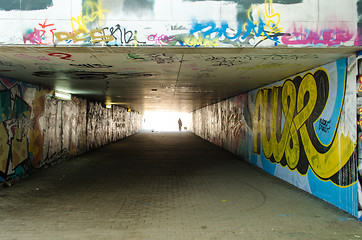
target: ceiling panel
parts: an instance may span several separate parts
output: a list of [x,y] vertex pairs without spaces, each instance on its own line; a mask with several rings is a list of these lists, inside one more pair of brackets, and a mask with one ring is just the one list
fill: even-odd
[[361,49],[352,47],[336,48],[246,48],[242,49],[228,48],[177,48],[147,47],[131,48],[109,47],[43,47],[1,46],[0,51],[0,75],[7,77],[79,95],[83,97],[89,97],[102,102],[109,102],[143,112],[150,110],[192,111],[201,107],[271,83],[335,60],[351,55]]

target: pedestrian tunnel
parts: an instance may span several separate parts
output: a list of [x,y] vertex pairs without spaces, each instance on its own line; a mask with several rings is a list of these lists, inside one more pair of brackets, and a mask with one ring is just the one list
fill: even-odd
[[[358,217],[359,202],[358,164],[360,132],[360,95],[359,91],[360,55],[350,53],[351,49],[313,49],[314,53],[285,49],[283,54],[278,54],[279,49],[266,55],[261,49],[248,53],[231,53],[230,49],[193,51],[182,49],[175,50],[137,49],[137,59],[129,58],[131,49],[88,48],[62,49],[58,46],[56,56],[53,48],[4,47],[1,54],[3,58],[0,97],[1,122],[0,129],[0,170],[1,182],[8,185],[31,173],[129,136],[146,129],[152,132],[164,130],[179,130],[178,119],[182,121],[181,132],[189,132],[231,152],[248,162]],[[156,119],[157,128],[151,128],[152,116]],[[60,52],[71,59],[62,59]],[[237,65],[223,65],[230,61]],[[50,60],[43,64],[42,57]],[[259,63],[258,67],[246,66]],[[239,66],[235,61],[243,62]],[[116,62],[120,59],[122,64]]]
[[[77,49],[71,51],[62,49],[63,54],[73,55],[74,61],[58,59],[56,64],[61,70],[39,70],[37,64],[27,67],[39,55],[51,57],[52,48],[8,48],[1,53],[9,61],[16,56],[22,59],[2,66],[1,86],[1,120],[0,131],[1,137],[0,174],[3,184],[10,184],[34,171],[51,166],[59,162],[134,134],[144,129],[155,132],[163,130],[178,130],[178,119],[182,120],[181,132],[189,132],[231,152],[248,162],[358,217],[358,147],[360,131],[359,90],[358,84],[360,57],[338,49],[325,51],[314,54],[285,50],[285,55],[254,53],[255,55],[237,54],[214,52],[180,50],[176,53],[159,54],[136,53],[141,60],[127,59],[130,52],[104,54],[102,49],[95,48],[87,51]],[[262,59],[266,64],[277,60],[278,67],[294,58],[295,65],[280,68],[284,71],[254,69],[250,67],[244,70],[221,65],[220,61],[233,61],[239,59],[253,58],[251,65]],[[74,66],[83,69],[83,59],[92,59],[92,55],[109,69],[74,70]],[[122,73],[123,69],[139,68],[144,67],[143,73]],[[157,55],[161,59],[174,59],[173,62],[160,64],[153,58]],[[199,59],[203,59],[195,70],[186,66],[195,65]],[[117,59],[123,58],[122,65],[112,65]],[[52,63],[38,63],[50,69]],[[228,98],[243,89],[248,91]],[[244,80],[253,77],[259,79],[252,82]],[[282,78],[289,70],[294,73]],[[315,65],[323,59],[324,65]],[[263,77],[275,73],[280,74],[275,76]],[[316,67],[309,69],[309,63]],[[152,128],[152,124],[157,124],[157,128]],[[329,62],[332,56],[337,59]],[[96,63],[89,64],[100,67]],[[97,90],[99,94],[92,95]]]
[[[13,0],[0,2],[0,137],[0,182],[6,187],[29,175],[70,159],[75,159],[95,150],[118,145],[108,144],[147,140],[153,141],[155,150],[169,142],[152,139],[162,133],[161,129],[178,131],[176,139],[185,139],[184,154],[177,150],[178,155],[195,153],[206,164],[207,152],[197,152],[191,144],[197,136],[232,153],[245,163],[233,167],[252,165],[345,211],[362,220],[361,161],[362,66],[361,62],[362,30],[361,0],[349,0],[347,5],[337,0],[267,0],[263,1],[143,0],[126,1],[92,0]],[[137,165],[147,175],[148,160],[160,155],[146,156],[151,147],[136,149],[145,166]],[[167,164],[176,164],[180,167],[199,167],[184,160],[174,163],[171,153]],[[156,112],[158,126],[152,129],[149,112]],[[178,112],[169,120],[173,125],[167,127],[167,113]],[[119,158],[133,156],[133,152],[119,152]],[[236,174],[234,180],[223,182],[238,187]],[[137,138],[143,128],[149,131],[143,138]],[[136,199],[137,204],[155,204],[142,199]],[[179,173],[172,167],[169,180]],[[244,188],[253,188],[253,183],[243,182]],[[125,173],[119,165],[119,174]]]

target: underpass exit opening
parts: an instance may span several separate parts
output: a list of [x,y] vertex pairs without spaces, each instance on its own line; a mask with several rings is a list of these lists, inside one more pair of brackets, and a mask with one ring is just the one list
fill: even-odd
[[180,112],[175,112],[155,111],[150,112],[145,112],[143,119],[143,130],[154,131],[165,131],[169,132],[178,131],[184,132],[188,131],[191,127],[192,117],[192,113]]

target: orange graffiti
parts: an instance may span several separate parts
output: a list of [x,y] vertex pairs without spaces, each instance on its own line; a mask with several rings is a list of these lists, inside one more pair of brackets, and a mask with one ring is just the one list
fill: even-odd
[[[39,27],[40,25],[41,27],[43,29],[38,31],[42,32],[41,37],[44,38],[45,38],[46,30],[47,32],[46,28],[53,26],[55,25],[53,24],[46,24],[46,20],[47,21],[46,19],[43,24],[39,23]],[[53,28],[48,30],[50,33],[51,31],[52,39],[51,43],[54,43],[54,32],[56,29],[57,28]],[[49,43],[44,43],[47,44],[51,44]]]

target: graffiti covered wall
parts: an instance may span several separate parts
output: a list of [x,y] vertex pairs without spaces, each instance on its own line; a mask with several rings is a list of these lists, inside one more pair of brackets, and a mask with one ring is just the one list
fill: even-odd
[[59,45],[96,45],[119,46],[174,46],[197,47],[248,47],[264,46],[271,47],[279,45],[290,46],[315,46],[319,47],[330,46],[361,46],[359,33],[361,8],[360,0],[347,0],[343,3],[338,0],[321,0],[317,1],[301,0],[255,0],[251,1],[231,0],[173,0],[169,1],[161,0],[135,0],[131,1],[119,0],[114,1],[106,0],[35,0],[31,1],[15,0],[10,3],[3,1],[0,5],[0,20],[4,23],[0,27],[2,34],[0,38],[0,44]]
[[356,113],[355,109],[356,103],[356,58],[352,57],[337,61],[283,80],[274,84],[258,89],[195,111],[193,115],[193,122],[194,132],[201,137],[234,153],[253,164],[272,174],[320,198],[325,200],[358,217],[357,151]]
[[138,132],[141,128],[142,116],[135,112],[128,112],[123,108],[115,106],[110,109],[104,108],[101,104],[92,102],[73,96],[71,101],[65,101],[54,98],[52,90],[41,89],[36,86],[5,78],[0,78],[0,182],[11,182],[31,173],[33,169],[38,169],[52,165],[60,161],[120,139]]
[[358,71],[357,82],[356,80],[357,98],[357,103],[356,107],[357,117],[357,145],[358,167],[358,190],[359,195],[358,214],[359,219],[362,221],[362,56],[360,52],[357,56],[358,62],[357,67]]

